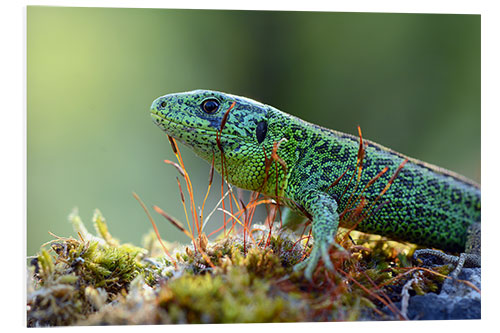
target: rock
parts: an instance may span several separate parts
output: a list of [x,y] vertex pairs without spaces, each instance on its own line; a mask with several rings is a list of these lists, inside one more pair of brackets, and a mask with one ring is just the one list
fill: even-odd
[[[430,293],[423,295],[417,295],[410,298],[408,307],[407,316],[409,320],[449,320],[472,319],[481,319],[481,297],[480,293],[468,285],[463,283],[447,279],[443,284],[440,294]],[[480,289],[481,287],[481,268],[464,268],[457,279],[470,281],[474,285]],[[398,302],[394,304],[401,310],[401,303]]]

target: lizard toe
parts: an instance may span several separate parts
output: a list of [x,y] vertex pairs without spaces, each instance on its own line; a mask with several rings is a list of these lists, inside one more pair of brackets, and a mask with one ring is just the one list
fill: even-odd
[[326,268],[330,271],[334,271],[334,267],[330,258],[329,249],[329,244],[324,243],[322,244],[321,245],[321,257],[324,263]]
[[294,272],[295,271],[299,271],[305,269],[304,275],[308,281],[312,281],[312,276],[320,257],[320,253],[317,248],[313,248],[308,258],[297,264],[293,267]]

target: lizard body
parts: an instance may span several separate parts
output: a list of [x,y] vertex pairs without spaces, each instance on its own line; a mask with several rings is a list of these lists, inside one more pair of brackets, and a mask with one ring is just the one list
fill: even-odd
[[[481,214],[479,185],[457,174],[403,155],[370,141],[363,139],[365,150],[359,184],[350,178],[357,166],[360,138],[318,126],[251,99],[209,90],[197,90],[189,92],[165,95],[152,102],[151,113],[153,120],[164,132],[192,148],[195,153],[210,163],[215,159],[214,166],[232,185],[280,198],[280,202],[311,219],[314,246],[309,257],[297,265],[298,269],[306,268],[305,275],[310,279],[320,257],[327,268],[332,269],[328,251],[330,245],[340,246],[333,241],[340,221],[344,227],[352,227],[354,222],[347,219],[339,219],[339,215],[350,206],[352,198],[363,196],[368,203],[374,202],[396,172],[391,185],[380,199],[374,212],[357,224],[356,229],[364,232],[382,235],[395,240],[406,241],[451,252],[463,252],[470,237],[470,228],[479,224]],[[480,242],[477,233],[473,233],[479,245],[472,245],[477,250],[472,261],[480,263]],[[389,169],[367,188],[366,186],[385,167]],[[273,155],[273,148],[278,156],[266,170],[266,162]]]

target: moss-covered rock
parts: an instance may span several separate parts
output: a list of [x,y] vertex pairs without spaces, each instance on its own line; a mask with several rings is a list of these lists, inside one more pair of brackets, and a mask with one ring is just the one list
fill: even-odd
[[97,236],[88,232],[75,211],[70,217],[79,239],[57,237],[43,247],[38,255],[30,260],[28,288],[28,326],[152,324],[276,322],[357,320],[404,319],[406,315],[392,303],[402,301],[406,289],[419,295],[438,291],[449,269],[447,265],[435,268],[435,272],[412,267],[408,258],[414,249],[379,237],[353,232],[346,238],[344,229],[337,238],[350,255],[339,256],[333,249],[331,253],[335,268],[334,272],[327,271],[320,262],[311,282],[304,279],[302,272],[293,272],[293,266],[308,255],[312,243],[288,231],[257,225],[252,226],[251,232],[243,233],[236,231],[210,242],[203,233],[195,239],[195,245],[175,245],[164,242],[170,254],[165,256],[163,248],[153,232],[144,237],[142,247],[124,244],[112,237],[102,214],[97,210],[93,218]]

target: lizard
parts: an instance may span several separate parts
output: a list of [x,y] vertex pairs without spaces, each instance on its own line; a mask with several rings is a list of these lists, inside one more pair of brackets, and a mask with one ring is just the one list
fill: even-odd
[[[415,255],[433,254],[456,265],[455,274],[464,266],[480,267],[480,238],[481,192],[478,184],[458,174],[404,155],[371,141],[356,136],[325,128],[308,122],[270,106],[248,98],[211,90],[196,90],[187,92],[169,94],[155,98],[150,109],[152,120],[160,129],[189,147],[200,157],[210,163],[230,183],[240,188],[279,198],[279,203],[311,221],[313,247],[308,257],[294,266],[295,271],[304,270],[305,277],[310,281],[320,259],[328,270],[334,270],[329,251],[332,245],[340,251],[346,250],[334,241],[340,221],[342,227],[352,227],[363,232],[381,235],[397,241],[405,241],[434,249],[417,250]],[[388,183],[391,182],[375,212],[356,224],[348,219],[341,219],[340,215],[349,205],[352,198],[359,193],[368,202],[376,201]],[[348,175],[361,163],[363,168],[357,186]],[[459,257],[448,255],[435,249],[463,254]],[[360,139],[365,153],[360,157]],[[380,173],[385,167],[389,172]]]

